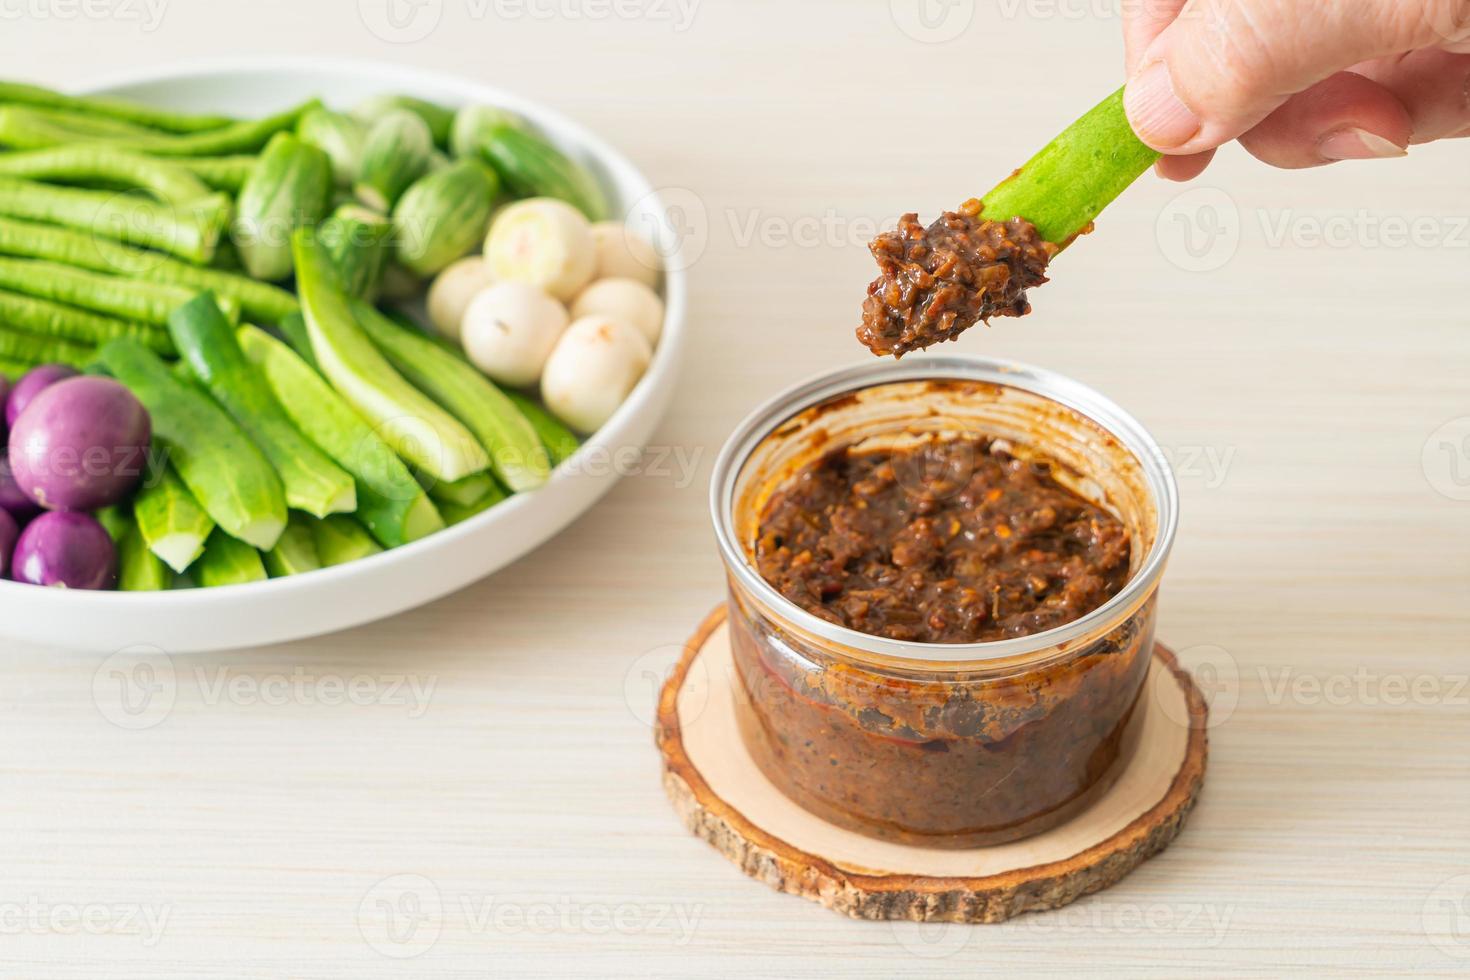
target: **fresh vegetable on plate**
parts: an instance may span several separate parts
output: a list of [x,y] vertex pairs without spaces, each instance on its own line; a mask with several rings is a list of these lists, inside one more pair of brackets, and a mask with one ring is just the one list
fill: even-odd
[[28,405],[46,388],[66,379],[75,377],[80,373],[74,368],[65,364],[42,364],[28,372],[10,387],[5,402],[5,419],[7,428],[13,428],[18,418]]
[[293,512],[290,516],[287,527],[275,546],[262,557],[270,577],[277,578],[300,574],[322,568],[313,528],[314,520],[299,512]]
[[541,393],[548,407],[563,421],[580,432],[592,433],[604,425],[630,393],[648,366],[652,353],[648,342],[637,329],[619,320],[594,314],[576,321],[569,326],[548,359],[541,380]]
[[657,287],[662,268],[662,261],[656,249],[641,235],[619,222],[597,222],[591,226],[596,254],[595,279],[621,278],[632,279],[652,289]]
[[322,107],[311,110],[301,117],[296,132],[300,140],[323,151],[330,160],[334,182],[341,187],[352,187],[358,176],[368,129],[362,121],[350,115]]
[[436,277],[429,290],[426,302],[430,323],[443,338],[456,344],[461,341],[461,326],[468,307],[477,294],[491,286],[494,280],[482,255],[475,255],[460,259],[446,268]]
[[396,109],[384,114],[373,123],[366,138],[354,193],[366,205],[382,213],[390,211],[402,193],[428,170],[433,141],[429,128],[420,116],[408,110]]
[[470,303],[463,317],[460,338],[467,356],[482,371],[497,382],[513,387],[529,387],[539,380],[547,360],[570,321],[567,311],[560,303],[532,285],[518,282],[503,282],[480,292]]
[[397,258],[410,270],[422,276],[432,276],[469,252],[482,241],[499,185],[494,172],[472,160],[461,160],[438,172],[427,174],[408,188],[393,209],[393,224],[397,230]]
[[16,581],[41,586],[89,590],[113,589],[117,579],[117,551],[111,536],[95,518],[89,515],[65,511],[50,511],[34,518],[19,535],[11,561],[11,575]]
[[200,586],[207,588],[246,584],[264,580],[268,577],[260,552],[250,545],[218,529],[211,535],[202,556],[191,571]]
[[663,326],[665,310],[663,302],[653,290],[637,280],[622,278],[597,280],[580,292],[568,310],[574,320],[598,314],[619,320],[637,328],[650,344],[656,344]]
[[232,229],[233,239],[245,268],[254,279],[278,280],[289,276],[292,270],[290,236],[297,228],[314,226],[325,216],[332,184],[331,161],[323,151],[286,133],[277,133],[270,141],[240,193]]
[[175,163],[112,147],[74,144],[0,156],[0,175],[42,181],[58,180],[73,183],[102,183],[138,189],[146,192],[162,203],[179,205],[209,196],[211,188],[190,170]]
[[173,572],[156,554],[149,549],[137,525],[130,522],[121,536],[115,542],[118,564],[118,590],[126,592],[141,591],[163,591],[172,587]]
[[183,573],[202,555],[206,542],[216,525],[170,466],[164,463],[160,471],[146,483],[133,502],[133,515],[143,539],[150,550],[176,572]]
[[358,522],[349,517],[336,515],[327,518],[311,521],[311,528],[318,557],[323,567],[333,567],[380,553],[384,550]]
[[485,247],[485,256],[491,273],[497,281],[520,282],[535,286],[561,302],[569,301],[590,282],[595,272],[597,253],[590,225],[584,216],[565,202],[548,198],[532,198],[509,205],[497,214],[491,224]]
[[350,296],[374,301],[378,294],[384,270],[392,252],[395,228],[389,219],[359,204],[347,203],[340,207],[319,226],[319,238],[334,268],[340,285]]

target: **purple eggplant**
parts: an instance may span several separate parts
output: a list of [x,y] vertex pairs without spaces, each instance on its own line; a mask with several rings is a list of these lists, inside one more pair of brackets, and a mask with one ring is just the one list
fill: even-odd
[[63,364],[45,364],[32,369],[25,374],[7,391],[5,399],[5,419],[7,427],[13,427],[20,414],[40,392],[57,382],[78,376],[79,372],[73,368]]
[[16,581],[41,586],[91,590],[106,590],[115,588],[117,576],[117,559],[113,540],[97,519],[85,514],[58,511],[43,514],[34,519],[20,534],[11,560],[11,575]]
[[143,479],[151,437],[150,418],[145,408],[125,386],[109,377],[85,376],[63,380],[41,391],[23,410],[10,431],[9,448],[10,470],[23,493],[48,510],[89,511],[121,501]]

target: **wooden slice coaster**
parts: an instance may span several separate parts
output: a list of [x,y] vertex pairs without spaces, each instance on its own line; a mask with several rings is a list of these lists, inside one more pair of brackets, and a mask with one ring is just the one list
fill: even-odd
[[1169,650],[1158,644],[1134,723],[1141,726],[1137,750],[1116,782],[1090,808],[1057,828],[1018,842],[967,850],[932,849],[880,841],[828,824],[788,799],[761,774],[738,735],[734,708],[734,669],[722,605],[700,626],[663,689],[659,700],[657,738],[662,755],[666,791],[686,825],[751,876],[778,890],[800,896],[855,918],[997,923],[1025,911],[1055,908],[1113,884],[1177,836],[1202,784],[1207,754],[1206,705],[1200,692]]

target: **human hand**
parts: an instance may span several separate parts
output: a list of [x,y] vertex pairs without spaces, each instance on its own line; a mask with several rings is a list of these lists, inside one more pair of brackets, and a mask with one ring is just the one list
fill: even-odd
[[1256,157],[1277,167],[1305,168],[1342,160],[1403,156],[1409,144],[1470,134],[1470,0],[1136,0],[1125,4],[1125,42],[1129,77],[1124,106],[1140,139],[1167,155],[1157,164],[1160,175],[1177,180],[1190,180],[1206,168],[1217,146],[1236,138]]

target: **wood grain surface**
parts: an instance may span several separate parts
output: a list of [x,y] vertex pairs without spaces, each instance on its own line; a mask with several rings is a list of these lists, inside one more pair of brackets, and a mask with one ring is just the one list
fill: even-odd
[[917,21],[912,0],[426,0],[431,31],[393,32],[384,1],[0,0],[6,74],[62,86],[141,65],[251,53],[385,59],[474,77],[552,103],[609,137],[677,200],[702,253],[691,269],[693,346],[679,396],[644,466],[561,538],[497,576],[437,604],[368,628],[297,645],[153,662],[0,650],[0,975],[11,977],[811,977],[1462,975],[1470,966],[1470,601],[1470,305],[1470,191],[1463,143],[1415,147],[1406,160],[1278,173],[1231,147],[1188,189],[1145,177],[1058,261],[1029,318],[975,331],[955,347],[1046,364],[1109,393],[1152,428],[1179,470],[1184,518],[1162,593],[1159,634],[1199,676],[1212,704],[1210,775],[1184,836],[1116,887],[1063,909],[986,928],[850,921],[747,880],[682,827],[664,798],[650,725],[657,683],[724,585],[707,518],[706,481],[721,440],[756,401],[814,372],[862,359],[851,333],[871,266],[862,242],[905,209],[928,215],[986,189],[1121,79],[1118,3],[1089,0],[958,0]]

